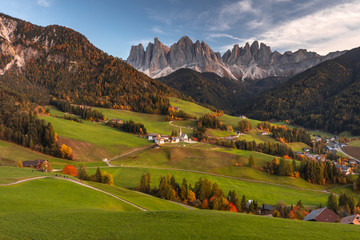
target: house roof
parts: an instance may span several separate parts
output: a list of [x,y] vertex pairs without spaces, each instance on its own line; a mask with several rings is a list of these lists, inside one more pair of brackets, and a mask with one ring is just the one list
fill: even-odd
[[263,204],[263,205],[262,209],[265,210],[275,210],[275,206],[266,204]]
[[160,135],[161,134],[153,133],[149,133],[148,136],[155,136],[155,137]]
[[336,213],[326,207],[325,207],[323,208],[322,208],[314,210],[307,215],[304,219],[306,221],[310,221],[327,222],[334,222],[337,220],[338,216]]
[[312,211],[306,216],[305,216],[304,220],[306,221],[310,221],[315,220],[315,219],[320,213],[326,209],[326,207],[318,209]]
[[348,216],[343,218],[340,222],[340,223],[345,224],[360,224],[360,216],[359,214],[355,214],[355,215]]

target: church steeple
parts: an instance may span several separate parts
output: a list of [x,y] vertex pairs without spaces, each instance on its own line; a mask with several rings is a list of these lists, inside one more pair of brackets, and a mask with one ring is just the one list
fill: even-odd
[[179,128],[179,137],[183,136],[182,135],[182,131],[180,126]]

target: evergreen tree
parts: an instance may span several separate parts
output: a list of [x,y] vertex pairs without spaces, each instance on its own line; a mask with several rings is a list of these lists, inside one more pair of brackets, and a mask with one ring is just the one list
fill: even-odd
[[336,196],[335,196],[332,192],[328,198],[327,205],[327,206],[329,209],[335,211],[333,212],[337,212],[338,208],[338,200]]
[[252,154],[251,154],[248,160],[248,166],[252,168],[255,167],[255,160]]
[[246,208],[247,201],[246,200],[245,195],[242,196],[241,205],[241,211],[243,211],[244,212]]
[[88,175],[87,170],[85,165],[84,164],[79,168],[78,173],[78,178],[84,180],[88,180]]

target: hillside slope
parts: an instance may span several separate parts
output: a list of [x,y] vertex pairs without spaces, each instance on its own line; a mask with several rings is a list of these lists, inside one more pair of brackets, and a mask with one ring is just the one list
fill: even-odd
[[333,60],[326,61],[294,77],[278,87],[258,96],[247,104],[239,109],[239,111],[251,117],[263,120],[273,119],[273,118],[281,120],[291,119],[297,124],[314,129],[320,129],[335,133],[343,131],[349,131],[355,135],[360,135],[360,114],[359,110],[360,102],[360,48],[356,48]]
[[71,29],[55,25],[44,27],[34,25],[25,21],[13,18],[0,13],[0,75],[2,75],[2,84],[11,88],[26,81],[48,92],[53,97],[70,100],[75,103],[96,106],[119,108],[123,107],[136,111],[156,113],[166,112],[169,105],[167,95],[177,95],[173,90],[139,72],[121,60],[105,53],[94,46],[81,34]]

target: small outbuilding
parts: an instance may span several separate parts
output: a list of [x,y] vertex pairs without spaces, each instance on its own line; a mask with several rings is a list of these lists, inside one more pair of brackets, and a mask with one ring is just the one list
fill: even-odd
[[261,208],[261,214],[264,215],[268,215],[273,214],[273,213],[276,209],[276,207],[272,205],[264,204],[263,204]]
[[338,219],[338,215],[334,212],[326,207],[318,209],[311,211],[306,217],[305,215],[304,221],[309,221],[326,222],[334,222]]
[[360,225],[360,216],[359,214],[355,214],[355,215],[348,216],[343,218],[340,222],[340,223],[345,224],[351,224]]

